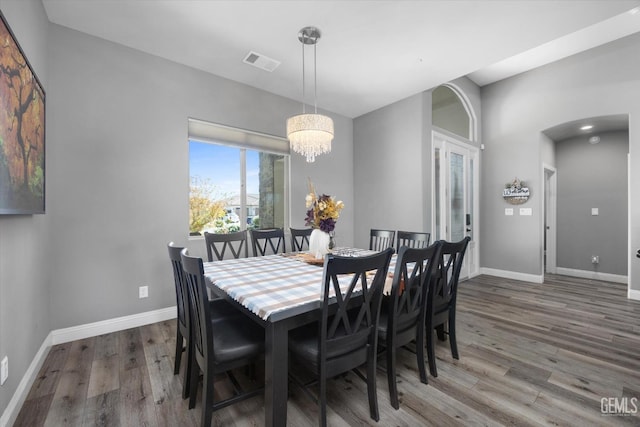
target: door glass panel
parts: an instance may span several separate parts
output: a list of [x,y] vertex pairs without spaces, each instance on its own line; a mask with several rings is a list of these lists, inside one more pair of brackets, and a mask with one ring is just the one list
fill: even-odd
[[435,198],[434,196],[435,204],[435,240],[433,241],[441,240],[440,230],[441,228],[441,201],[440,184],[441,186],[440,177],[440,149],[435,147],[434,156],[434,184]]
[[473,180],[474,174],[474,159],[471,157],[469,160],[469,165],[468,182],[467,191],[469,195],[468,198],[468,206],[467,210],[468,216],[466,223],[469,230],[470,230],[467,235],[473,240],[473,235],[474,231],[473,226],[473,221],[474,191],[474,184]]
[[451,151],[450,164],[450,180],[451,202],[450,207],[451,229],[451,241],[458,241],[463,239],[465,235],[465,214],[464,191],[464,156]]

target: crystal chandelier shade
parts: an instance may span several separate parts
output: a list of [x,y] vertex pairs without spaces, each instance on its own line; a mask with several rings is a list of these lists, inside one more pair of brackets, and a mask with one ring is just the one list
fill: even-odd
[[[334,127],[333,120],[329,117],[317,113],[317,96],[315,64],[315,46],[321,35],[320,30],[314,27],[306,27],[299,31],[298,37],[303,47],[303,114],[294,116],[287,119],[287,137],[291,144],[291,150],[305,156],[307,162],[314,162],[317,155],[327,153],[331,151],[331,144],[334,134]],[[305,45],[314,45],[314,113],[305,113],[305,78],[304,49]]]
[[292,150],[306,157],[306,162],[314,162],[316,156],[322,154],[327,153],[331,151],[331,144],[334,133],[334,129],[333,120],[326,116],[318,114],[302,114],[291,117],[287,121],[287,133],[291,146]]

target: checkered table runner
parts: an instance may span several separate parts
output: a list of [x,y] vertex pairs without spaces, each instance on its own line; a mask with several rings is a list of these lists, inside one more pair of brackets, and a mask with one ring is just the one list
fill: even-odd
[[[312,302],[321,300],[323,269],[321,265],[312,265],[295,258],[289,254],[234,259],[204,263],[204,270],[207,281],[224,291],[232,298],[266,321],[274,313]],[[348,249],[341,248],[333,251],[342,255],[357,256],[365,256],[376,252],[365,250]],[[389,271],[393,271],[396,257],[394,255]],[[349,282],[345,280],[345,288]]]

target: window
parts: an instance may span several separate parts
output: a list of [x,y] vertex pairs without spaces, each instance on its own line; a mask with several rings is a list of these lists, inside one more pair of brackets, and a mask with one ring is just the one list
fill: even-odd
[[446,86],[438,86],[432,93],[432,124],[467,139],[472,139],[471,128],[471,118],[463,102],[455,91]]
[[189,151],[190,173],[189,223],[190,235],[201,235],[206,231],[213,233],[227,233],[252,228],[284,228],[288,227],[289,149],[288,143],[281,138],[189,119]]

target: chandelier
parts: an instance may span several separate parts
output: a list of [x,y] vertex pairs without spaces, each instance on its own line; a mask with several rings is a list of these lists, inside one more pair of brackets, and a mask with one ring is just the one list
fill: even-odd
[[[316,69],[316,45],[321,36],[320,29],[313,27],[304,27],[298,34],[298,38],[302,44],[303,92],[302,98],[303,110],[302,114],[291,117],[287,119],[287,137],[290,141],[292,150],[306,157],[306,162],[314,162],[316,156],[331,151],[331,144],[334,134],[334,129],[333,120],[329,117],[317,113],[317,92]],[[306,45],[313,45],[314,51],[314,113],[306,113],[305,108],[305,59],[304,50]]]

